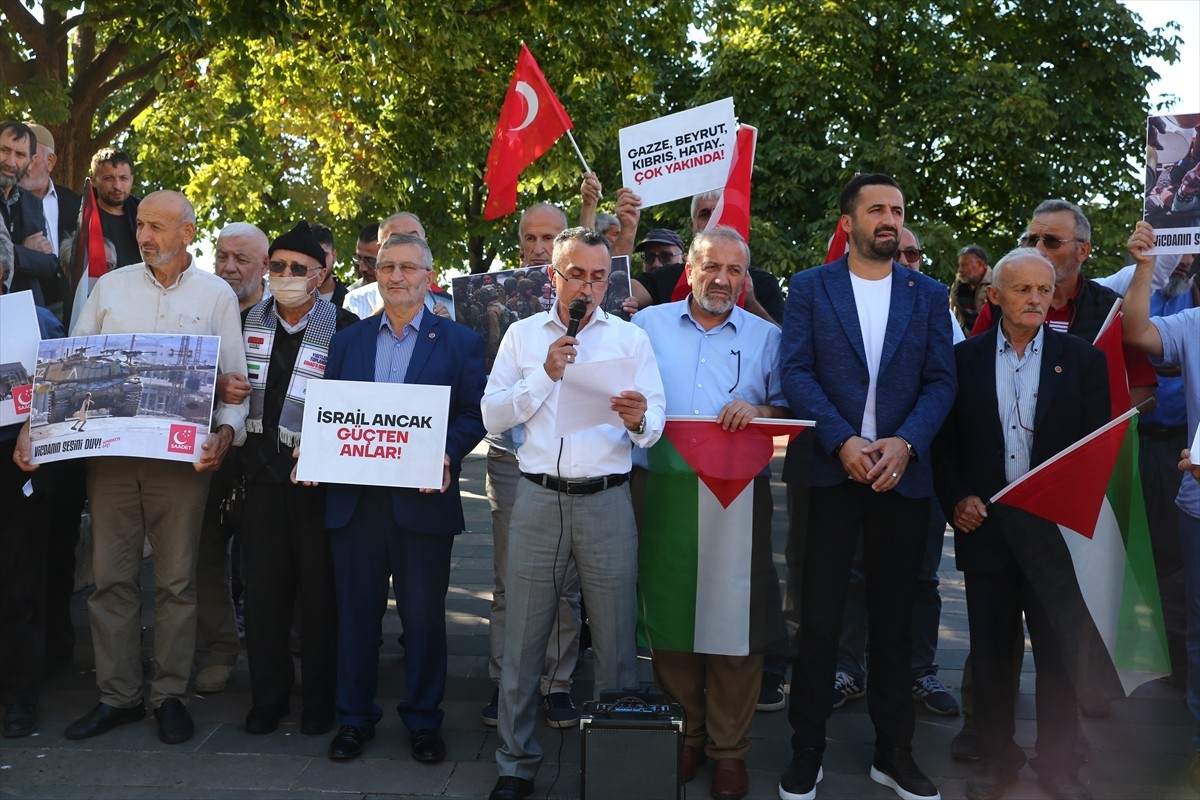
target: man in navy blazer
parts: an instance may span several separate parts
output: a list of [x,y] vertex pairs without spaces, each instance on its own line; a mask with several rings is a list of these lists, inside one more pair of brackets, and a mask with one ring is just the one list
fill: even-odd
[[[1014,480],[1110,421],[1108,371],[1104,354],[1087,341],[1044,325],[1055,288],[1054,266],[1034,248],[1018,248],[997,262],[987,296],[1000,312],[999,326],[959,344],[954,351],[960,384],[957,400],[935,444],[937,494],[955,530],[956,567],[964,572],[969,622],[975,723],[979,733],[980,771],[965,786],[970,800],[997,800],[1015,780],[1027,757],[1014,740],[1013,704],[1023,648],[1022,613],[1028,626],[1036,667],[1037,756],[1031,761],[1040,785],[1056,799],[1085,800],[1092,795],[1076,776],[1080,759],[1075,752],[1077,698],[1057,635],[1028,575],[1008,544],[1013,524],[1000,514],[990,514],[985,501]],[[1067,548],[1061,537],[1047,537],[1042,546]]]
[[826,722],[832,712],[832,686],[849,574],[858,534],[862,530],[870,639],[868,705],[877,736],[870,777],[906,798],[939,798],[935,785],[917,767],[910,752],[915,723],[910,691],[911,611],[920,563],[925,547],[932,482],[929,448],[954,400],[956,385],[945,286],[894,261],[905,217],[903,194],[892,177],[869,173],[852,179],[841,192],[839,224],[850,239],[848,255],[833,263],[803,271],[792,279],[784,320],[781,355],[783,390],[795,417],[815,420],[807,540],[800,588],[800,626],[789,713],[794,757],[781,778],[779,792],[782,800],[813,800],[821,774]]
[[383,712],[375,702],[381,622],[386,609],[389,574],[405,633],[405,670],[407,697],[396,709],[411,735],[411,753],[418,762],[443,761],[446,751],[440,734],[447,665],[445,606],[453,539],[465,526],[459,488],[461,461],[484,437],[480,403],[486,381],[483,340],[467,327],[423,310],[433,258],[423,238],[398,233],[383,243],[378,254],[377,273],[384,304],[383,311],[333,336],[325,379],[442,385],[451,387],[443,485],[437,490],[330,484],[327,490],[325,523],[330,535],[338,613],[337,709],[342,726],[328,748],[331,759],[346,760],[361,754]]

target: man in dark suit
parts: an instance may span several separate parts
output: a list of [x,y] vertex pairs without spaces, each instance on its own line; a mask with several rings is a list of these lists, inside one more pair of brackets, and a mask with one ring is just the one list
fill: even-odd
[[1054,797],[1083,800],[1091,795],[1077,777],[1079,758],[1074,752],[1077,698],[1047,613],[1006,539],[1006,527],[1014,521],[990,514],[984,499],[1109,421],[1108,371],[1103,353],[1082,339],[1044,326],[1055,287],[1054,266],[1034,248],[1018,248],[999,260],[987,295],[1001,313],[1000,325],[957,346],[955,351],[960,389],[953,410],[935,444],[938,496],[954,528],[957,567],[965,573],[970,635],[974,708],[981,761],[979,772],[965,787],[970,800],[996,800],[1015,780],[1027,757],[1013,741],[1017,653],[1022,611],[1027,622],[1036,664],[1037,756],[1032,762],[1040,785]]
[[893,179],[880,173],[855,176],[840,193],[841,225],[848,235],[850,247],[845,258],[801,272],[792,279],[782,338],[782,381],[787,404],[797,418],[815,420],[807,539],[801,586],[801,617],[790,709],[793,757],[778,788],[782,800],[814,800],[821,770],[846,592],[856,541],[862,530],[871,644],[868,702],[877,737],[870,776],[905,798],[939,798],[936,787],[917,767],[910,752],[915,723],[910,691],[911,609],[926,539],[932,483],[929,448],[953,402],[955,387],[946,288],[932,279],[909,270],[894,261],[904,222],[904,197]]
[[375,701],[382,614],[386,611],[389,574],[405,633],[405,672],[407,697],[396,709],[411,734],[411,755],[420,762],[439,762],[446,756],[440,731],[447,665],[445,605],[453,540],[465,526],[458,484],[461,462],[485,434],[479,405],[486,381],[483,341],[466,327],[423,310],[432,268],[432,254],[422,238],[396,234],[384,242],[378,254],[377,273],[384,305],[383,311],[333,336],[325,379],[437,385],[451,387],[443,483],[439,491],[332,484],[327,488],[325,522],[330,536],[338,614],[337,708],[342,726],[328,748],[331,759],[344,760],[360,756],[383,713]]
[[14,121],[0,122],[0,217],[8,229],[14,246],[15,268],[9,291],[32,290],[35,305],[42,306],[46,304],[44,286],[56,286],[60,276],[58,260],[48,237],[41,199],[19,188],[19,183],[25,176],[37,151],[38,143],[33,131],[27,125]]
[[32,122],[29,126],[39,143],[25,177],[21,182],[21,188],[42,200],[47,229],[54,252],[58,255],[63,240],[73,235],[78,227],[81,199],[80,195],[64,186],[58,185],[53,181],[52,173],[57,161],[53,136],[46,127]]

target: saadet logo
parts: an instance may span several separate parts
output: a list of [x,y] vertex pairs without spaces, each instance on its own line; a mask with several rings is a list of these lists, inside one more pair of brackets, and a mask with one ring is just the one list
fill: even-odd
[[170,426],[168,446],[168,452],[187,454],[194,454],[195,448],[196,428],[192,426],[175,424]]
[[31,409],[32,393],[32,384],[28,385],[13,387],[12,392],[15,413],[19,415],[30,413]]

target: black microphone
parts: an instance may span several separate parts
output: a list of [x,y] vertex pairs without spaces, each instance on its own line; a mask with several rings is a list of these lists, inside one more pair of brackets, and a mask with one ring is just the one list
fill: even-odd
[[567,336],[574,338],[578,331],[581,322],[586,313],[588,304],[587,300],[582,296],[576,298],[569,306],[568,310],[569,318],[569,322],[567,328]]

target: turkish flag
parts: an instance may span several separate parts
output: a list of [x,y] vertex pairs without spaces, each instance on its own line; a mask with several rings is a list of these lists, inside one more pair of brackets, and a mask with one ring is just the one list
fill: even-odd
[[85,178],[85,183],[70,279],[71,285],[64,304],[64,319],[70,327],[78,317],[95,281],[108,272],[107,258],[95,190],[91,184],[90,178]]
[[561,135],[574,127],[571,120],[551,88],[526,45],[522,44],[516,67],[504,101],[488,155],[484,180],[489,190],[483,218],[491,220],[513,212],[517,206],[517,186],[520,173],[548,150]]

